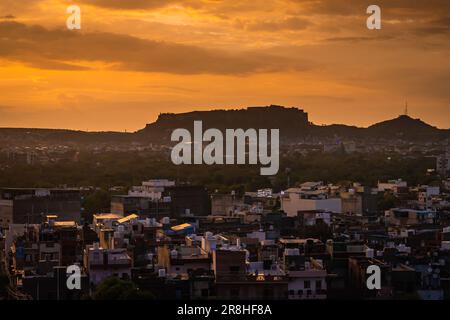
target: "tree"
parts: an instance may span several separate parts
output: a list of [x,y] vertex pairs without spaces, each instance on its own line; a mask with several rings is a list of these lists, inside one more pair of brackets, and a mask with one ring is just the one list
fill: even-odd
[[137,288],[133,282],[129,281],[122,280],[116,277],[111,277],[106,279],[101,283],[97,287],[93,295],[93,300],[147,300],[154,299],[154,295],[147,291],[141,291]]
[[396,207],[400,204],[400,201],[396,196],[389,192],[387,192],[379,199],[378,203],[378,207],[380,211],[384,211]]
[[111,200],[111,196],[110,195],[107,191],[103,190],[98,190],[93,193],[87,196],[85,200],[84,205],[85,212],[89,215],[100,213],[104,211],[105,210],[109,209]]

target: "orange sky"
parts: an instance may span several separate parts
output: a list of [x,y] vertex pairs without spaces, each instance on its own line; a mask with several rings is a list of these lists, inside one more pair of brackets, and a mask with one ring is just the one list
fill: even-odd
[[[450,0],[387,0],[381,1],[347,0],[42,0],[0,0],[0,127],[37,127],[91,130],[136,130],[155,120],[159,113],[255,106],[274,104],[299,107],[307,111],[314,123],[342,123],[363,126],[394,117],[403,112],[405,98],[409,100],[410,114],[442,128],[450,128],[450,54]],[[366,8],[374,2],[382,8],[382,30],[367,30],[366,25]],[[66,30],[66,8],[73,3],[79,5],[82,11],[82,30]]]

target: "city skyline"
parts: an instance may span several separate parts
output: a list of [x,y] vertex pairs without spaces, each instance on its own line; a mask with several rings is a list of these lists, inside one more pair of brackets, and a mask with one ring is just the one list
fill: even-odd
[[[261,2],[188,0],[158,1],[133,0],[129,1],[47,0],[17,2],[5,0],[0,5],[0,127],[57,128],[93,131],[135,131],[154,121],[160,113],[182,113],[196,110],[231,109],[273,104],[299,107],[309,113],[311,121],[316,124],[344,124],[365,127],[403,114],[405,100],[409,101],[409,114],[439,128],[448,128],[450,94],[448,88],[450,64],[448,60],[450,26],[445,14],[450,8],[448,1],[441,0],[420,3],[407,1],[377,1],[382,11],[382,30],[370,30],[366,28],[368,1],[302,0],[273,0]],[[66,30],[67,10],[68,5],[78,5],[81,9],[81,30]]]

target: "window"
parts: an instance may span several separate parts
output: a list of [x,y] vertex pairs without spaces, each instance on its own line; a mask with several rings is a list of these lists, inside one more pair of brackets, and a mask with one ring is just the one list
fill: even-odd
[[52,254],[48,253],[44,253],[46,254],[43,254],[43,258],[45,258],[43,260],[47,261],[51,261],[53,257]]
[[289,290],[289,295],[292,295],[290,296],[295,295],[295,291],[293,290]]
[[321,290],[322,288],[322,281],[321,280],[317,280],[316,283],[316,290]]
[[307,289],[311,288],[311,284],[309,280],[305,280],[304,283],[304,288]]
[[238,266],[231,266],[230,269],[230,273],[234,273],[233,274],[239,273],[240,267]]
[[303,295],[303,290],[298,290],[298,295],[301,296]]

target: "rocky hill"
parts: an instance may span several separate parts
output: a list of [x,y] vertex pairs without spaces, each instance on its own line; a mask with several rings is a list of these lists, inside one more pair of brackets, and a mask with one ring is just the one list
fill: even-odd
[[79,144],[148,142],[157,143],[168,143],[173,129],[184,128],[192,130],[194,121],[199,120],[203,121],[203,130],[210,128],[216,128],[222,130],[230,128],[280,129],[281,142],[290,142],[302,138],[318,138],[333,137],[367,139],[401,139],[409,141],[432,141],[450,139],[450,130],[436,128],[420,120],[404,115],[394,119],[378,123],[366,128],[344,125],[335,125],[318,126],[309,122],[307,113],[300,109],[272,105],[267,107],[251,107],[246,109],[199,111],[177,114],[166,113],[160,115],[156,121],[149,124],[144,128],[134,133],[106,132],[88,132],[54,129],[36,129],[0,128],[0,145],[21,143],[37,145],[41,144],[70,143]]

